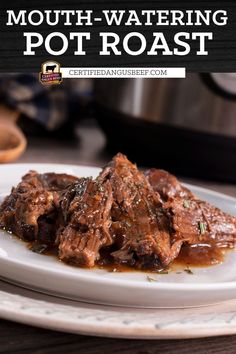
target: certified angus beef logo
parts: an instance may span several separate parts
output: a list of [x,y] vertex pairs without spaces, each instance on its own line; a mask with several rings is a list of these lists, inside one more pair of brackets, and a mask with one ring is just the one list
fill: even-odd
[[54,61],[46,61],[48,62],[44,62],[41,66],[41,71],[39,75],[39,79],[42,84],[60,84],[62,81],[62,75],[60,71],[60,64]]

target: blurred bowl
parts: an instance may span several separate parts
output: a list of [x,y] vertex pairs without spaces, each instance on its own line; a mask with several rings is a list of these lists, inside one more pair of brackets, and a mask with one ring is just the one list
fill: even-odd
[[15,160],[25,151],[27,143],[26,139],[20,128],[16,125],[16,121],[18,117],[18,112],[14,112],[2,107],[0,109],[0,163],[5,163],[10,162]]

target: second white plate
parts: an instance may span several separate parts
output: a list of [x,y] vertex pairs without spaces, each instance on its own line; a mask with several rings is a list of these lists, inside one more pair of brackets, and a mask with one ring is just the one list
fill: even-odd
[[[183,271],[179,275],[174,272],[164,275],[150,275],[158,281],[150,283],[147,278],[148,273],[138,272],[115,273],[99,269],[88,270],[74,267],[61,263],[55,258],[34,253],[29,250],[24,243],[0,230],[0,276],[9,281],[21,284],[26,287],[68,298],[90,302],[133,307],[184,307],[206,305],[220,302],[236,298],[236,253],[232,252],[227,255],[223,264],[205,268],[195,268],[192,275]],[[80,176],[96,176],[100,170],[95,168],[64,165],[34,164],[12,165],[0,166],[0,191],[2,196],[10,192],[11,185],[16,185],[19,181],[21,176],[29,170],[34,169],[40,172],[57,172],[68,173]],[[236,215],[236,199],[195,186],[187,186],[201,198],[219,207],[226,212]]]

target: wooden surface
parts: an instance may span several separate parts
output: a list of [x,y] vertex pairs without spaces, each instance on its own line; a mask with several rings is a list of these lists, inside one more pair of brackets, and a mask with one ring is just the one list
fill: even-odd
[[235,354],[236,346],[236,336],[196,339],[165,341],[152,340],[148,341],[140,340],[127,340],[82,336],[56,332],[17,324],[5,321],[0,321],[0,353],[33,354],[58,354],[62,353],[77,354],[99,354],[110,353],[115,354],[119,353],[126,354],[182,354]]
[[[155,340],[148,341],[140,340],[129,340],[89,337],[56,332],[23,325],[3,320],[0,320],[0,353],[42,354],[53,353],[59,354],[70,353],[102,354],[103,353],[156,354],[162,353],[167,354],[199,354],[212,354],[227,353],[232,354],[236,353],[236,336],[208,338],[188,340],[167,340],[163,341]],[[31,139],[27,150],[18,162],[49,162],[62,163],[83,164],[100,166],[105,164],[109,160],[110,155],[104,151],[105,140],[103,135],[96,127],[86,126],[79,126],[78,133],[81,140],[73,143],[63,142],[58,142],[47,139]],[[190,182],[206,186],[225,193],[236,196],[236,186],[191,180]]]

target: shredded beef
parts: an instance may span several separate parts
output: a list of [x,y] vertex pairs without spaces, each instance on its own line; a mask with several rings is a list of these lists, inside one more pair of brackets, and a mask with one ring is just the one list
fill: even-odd
[[109,181],[97,180],[94,181],[88,178],[82,179],[77,183],[71,186],[64,195],[61,204],[64,216],[65,227],[59,230],[57,238],[59,246],[59,258],[64,261],[75,264],[85,266],[92,267],[100,257],[99,251],[101,247],[108,246],[113,242],[109,229],[111,222],[111,217],[110,213],[113,201],[111,185]]
[[5,229],[23,239],[30,241],[38,241],[44,243],[52,244],[55,239],[57,224],[57,219],[60,196],[61,191],[65,189],[69,185],[77,180],[77,178],[69,175],[52,173],[40,174],[34,171],[30,171],[29,173],[22,177],[22,180],[17,187],[13,187],[10,195],[5,199],[0,207],[0,227]]
[[0,207],[0,227],[5,229],[28,241],[35,241],[57,247],[59,257],[62,261],[80,266],[92,267],[99,263],[104,257],[108,257],[111,262],[129,265],[138,268],[154,269],[166,267],[177,257],[183,245],[195,245],[206,244],[213,245],[219,248],[228,247],[234,247],[236,242],[236,218],[225,213],[206,202],[200,200],[174,177],[166,171],[153,169],[143,173],[122,154],[117,154],[108,165],[104,168],[96,179],[88,178],[81,178],[60,174],[50,173],[42,174],[32,171],[25,175],[17,187],[12,188],[11,194],[7,196]]
[[172,175],[166,171],[158,169],[153,168],[145,172],[145,174],[149,182],[155,191],[159,193],[163,201],[167,201],[170,198],[180,197],[181,198],[193,198],[194,196],[190,190],[183,186],[181,184],[176,177]]

